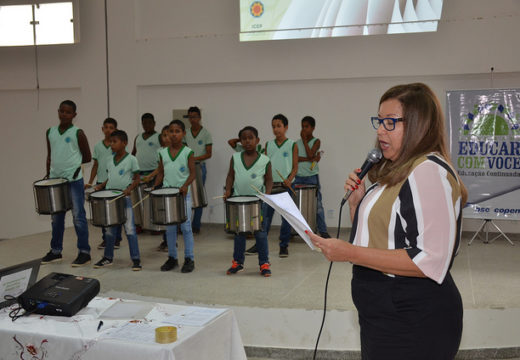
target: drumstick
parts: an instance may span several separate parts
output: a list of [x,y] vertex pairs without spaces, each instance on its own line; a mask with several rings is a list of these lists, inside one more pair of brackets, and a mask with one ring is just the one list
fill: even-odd
[[257,187],[252,184],[249,185],[256,191],[261,194],[263,193],[257,188]]
[[[317,163],[318,162],[314,161],[311,163],[310,170],[312,171],[316,165]],[[318,156],[323,156],[321,155],[325,152],[322,150],[317,153]]]
[[113,199],[109,201],[108,200],[108,204],[110,204],[115,201],[125,196],[124,192],[123,194],[120,195]]
[[134,208],[149,197],[150,195],[148,194],[139,201],[135,203],[132,207],[133,208]]
[[213,197],[213,201],[214,200],[222,198],[225,198],[225,195],[220,195],[222,196],[217,196]]
[[[278,169],[275,169],[280,178],[283,180],[284,183],[286,180],[283,176],[279,171]],[[293,191],[292,187],[289,187],[289,188],[294,195],[296,196],[296,194],[294,190]]]

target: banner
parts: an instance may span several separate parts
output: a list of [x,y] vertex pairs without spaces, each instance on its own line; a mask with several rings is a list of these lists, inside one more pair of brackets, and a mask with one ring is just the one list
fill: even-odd
[[291,39],[316,38],[381,34],[388,34],[437,31],[438,22],[441,17],[442,9],[444,0],[403,1],[397,0],[240,0],[240,41],[249,41]]
[[505,219],[516,220],[520,219],[520,89],[485,89],[483,90],[464,90],[447,92],[447,120],[449,125],[450,139],[450,149],[453,163],[458,173],[468,190],[468,201],[463,217],[489,219]]

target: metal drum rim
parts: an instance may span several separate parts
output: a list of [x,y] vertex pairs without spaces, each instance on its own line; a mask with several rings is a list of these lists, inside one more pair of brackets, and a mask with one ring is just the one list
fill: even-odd
[[[33,182],[33,186],[36,187],[41,187],[43,188],[48,187],[61,186],[65,184],[68,184],[69,182],[66,178],[62,178],[60,177],[58,178],[54,178],[40,179]],[[55,184],[49,185],[38,185],[37,183],[41,181],[48,180],[57,180],[60,179],[64,180],[63,182]]]

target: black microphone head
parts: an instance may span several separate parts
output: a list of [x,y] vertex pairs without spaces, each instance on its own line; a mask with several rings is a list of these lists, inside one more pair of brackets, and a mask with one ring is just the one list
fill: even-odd
[[373,148],[375,149],[370,150],[367,156],[367,161],[373,164],[377,163],[381,160],[382,156],[381,150],[377,148]]
[[361,167],[361,171],[358,175],[359,179],[362,179],[368,172],[374,164],[379,162],[382,157],[382,154],[380,150],[376,148],[373,148],[375,149],[370,150],[365,161]]

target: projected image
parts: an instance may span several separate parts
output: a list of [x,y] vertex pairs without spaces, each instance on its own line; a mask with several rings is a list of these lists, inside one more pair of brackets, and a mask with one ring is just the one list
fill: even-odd
[[443,0],[258,0],[240,0],[240,20],[241,26],[240,41],[250,41],[348,36],[362,35],[428,32],[436,31],[441,16]]

